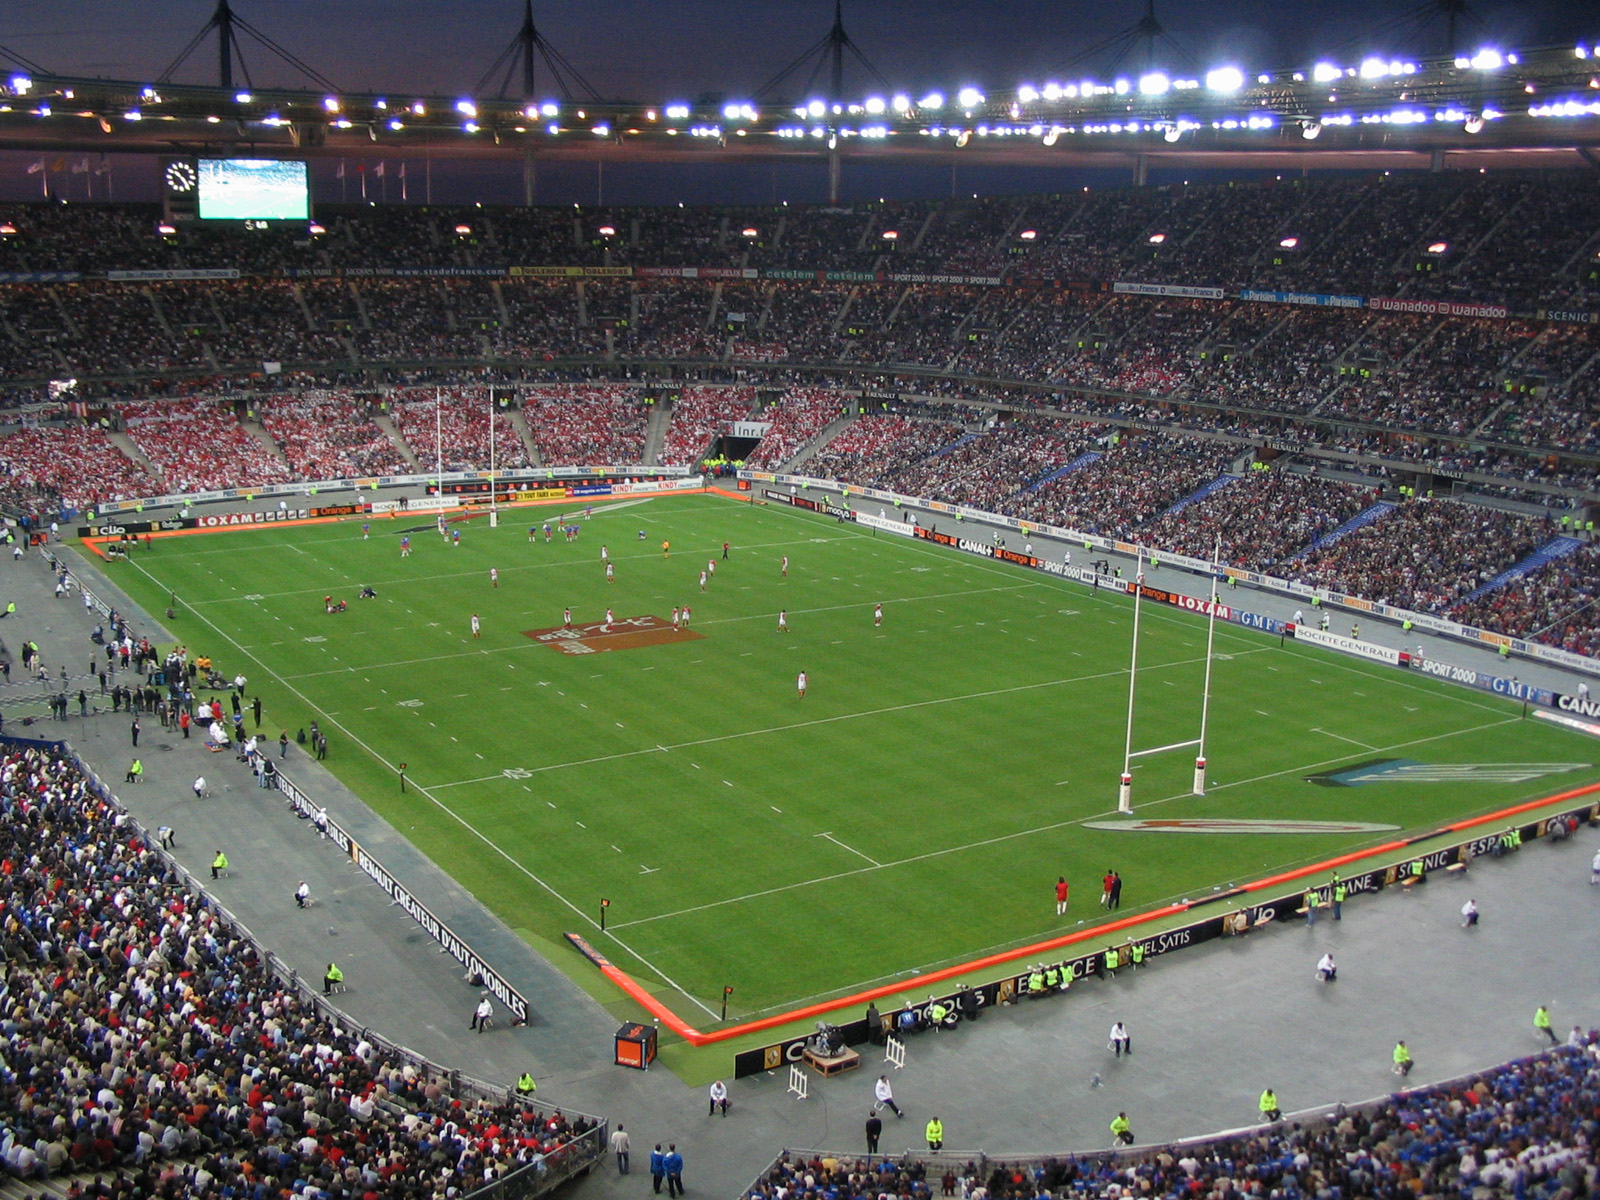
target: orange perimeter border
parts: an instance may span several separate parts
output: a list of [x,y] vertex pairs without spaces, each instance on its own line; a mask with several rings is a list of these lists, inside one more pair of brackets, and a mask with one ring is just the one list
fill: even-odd
[[[596,964],[603,974],[671,1030],[696,1048],[715,1044],[904,992],[910,980],[884,985],[705,1034],[692,1027],[635,980],[601,956]],[[1505,820],[1523,813],[1600,792],[1599,782],[1444,826],[1432,832],[1386,843],[1243,884],[1229,894],[1252,893],[1377,857],[1438,837]],[[1218,896],[1208,896],[1204,900],[1172,904],[1150,911],[916,976],[914,982],[918,987],[1113,934],[1217,902]]]

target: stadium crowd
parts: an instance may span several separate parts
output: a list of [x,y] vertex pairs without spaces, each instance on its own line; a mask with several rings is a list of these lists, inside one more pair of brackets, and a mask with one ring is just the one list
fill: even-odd
[[252,945],[214,912],[73,761],[49,749],[8,747],[0,755],[0,943],[4,949],[6,1069],[0,1076],[0,1159],[10,1173],[31,1181],[90,1171],[99,1198],[151,1195],[277,1195],[445,1197],[469,1192],[526,1163],[552,1165],[594,1122],[539,1110],[531,1101],[475,1099],[351,1030],[273,975]]
[[1600,1106],[1600,1071],[1596,1064],[1596,1035],[1592,1030],[1573,1045],[1499,1067],[1467,1081],[1401,1092],[1374,1106],[1335,1111],[1327,1120],[1271,1124],[1250,1133],[1156,1147],[997,1163],[974,1159],[832,1155],[782,1155],[745,1193],[746,1200],[880,1200],[885,1196],[920,1198],[960,1196],[963,1200],[1030,1200],[1042,1196],[1113,1200],[1135,1197],[1231,1197],[1492,1196],[1567,1198],[1593,1194],[1600,1177],[1592,1150]]

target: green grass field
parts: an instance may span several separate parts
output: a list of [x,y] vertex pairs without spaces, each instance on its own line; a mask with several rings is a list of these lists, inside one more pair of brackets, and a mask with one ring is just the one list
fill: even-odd
[[[1125,877],[1124,909],[1134,909],[1389,838],[1392,834],[1182,835],[1084,829],[1113,813],[1123,745],[1132,603],[1061,580],[786,509],[691,495],[596,507],[576,543],[529,544],[527,526],[574,509],[522,509],[464,523],[459,549],[424,528],[402,561],[398,536],[429,518],[345,522],[170,538],[111,573],[152,612],[178,593],[177,636],[262,692],[270,736],[320,720],[331,736],[330,769],[512,926],[546,939],[577,930],[702,1028],[726,984],[737,989],[730,1018],[842,993],[1072,929],[1098,917],[1099,875],[1113,866]],[[1600,778],[1588,740],[1532,721],[1496,698],[1218,624],[1207,797],[1191,797],[1192,751],[1145,758],[1135,773],[1138,816],[1370,820],[1415,829]],[[1144,605],[1137,747],[1195,737],[1206,631],[1203,618]],[[569,604],[578,623],[669,612],[688,602],[700,640],[569,656],[524,634],[557,625]],[[1504,762],[1571,765],[1522,782],[1375,782],[1353,787],[1314,787],[1307,775],[1388,757],[1433,764]],[[1074,886],[1069,917],[1055,918],[1052,885],[1064,873]],[[348,613],[324,615],[326,593],[350,600]],[[719,569],[702,595],[697,574],[714,555]],[[575,974],[593,972],[575,953],[556,962]],[[403,760],[415,789],[401,796],[395,768]],[[600,898],[611,900],[606,935],[595,928]],[[604,542],[617,568],[609,585],[599,559]],[[795,693],[800,669],[810,674],[809,696]]]

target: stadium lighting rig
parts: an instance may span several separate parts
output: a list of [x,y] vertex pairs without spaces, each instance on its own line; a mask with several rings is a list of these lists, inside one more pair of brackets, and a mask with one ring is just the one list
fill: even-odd
[[[585,145],[588,153],[836,153],[851,146],[908,154],[1030,153],[1047,162],[1052,151],[1248,151],[1291,149],[1326,151],[1474,146],[1563,146],[1600,128],[1600,64],[1593,44],[1514,50],[1488,46],[1427,59],[1363,53],[1283,70],[1257,70],[1229,62],[1184,75],[1150,63],[1134,72],[1025,81],[1005,90],[962,80],[919,93],[893,87],[865,59],[872,87],[861,96],[843,94],[842,67],[847,54],[861,56],[835,16],[835,29],[765,88],[733,100],[626,102],[601,99],[535,31],[527,4],[523,30],[497,63],[530,91],[538,61],[557,95],[507,95],[509,79],[492,95],[431,95],[391,87],[380,93],[345,93],[294,58],[314,90],[235,85],[232,67],[243,68],[234,31],[240,28],[277,53],[281,48],[228,12],[224,1],[210,25],[228,50],[217,86],[178,83],[171,77],[195,43],[154,83],[66,77],[27,67],[0,78],[0,146],[208,152],[227,144],[266,154],[367,156],[422,151],[514,155]],[[813,73],[799,97],[778,94],[809,62]],[[827,87],[812,88],[825,68]]]

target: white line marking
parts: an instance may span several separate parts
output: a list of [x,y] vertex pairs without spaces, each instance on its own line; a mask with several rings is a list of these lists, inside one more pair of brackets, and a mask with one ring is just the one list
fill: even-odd
[[1375,747],[1363,742],[1340,735],[1319,727],[1312,727],[1311,732],[1321,733],[1327,736],[1370,750],[1375,750]]
[[844,843],[835,837],[829,832],[823,832],[813,836],[825,839],[845,850],[864,859],[875,867],[884,866],[862,852]]
[[[1115,670],[919,701],[781,725],[742,731],[670,744],[666,749],[681,749],[850,721],[897,712],[908,711],[968,701],[1118,677],[1127,673],[1119,668]],[[662,752],[662,747],[658,745],[623,752],[529,768],[532,773],[544,773]],[[472,785],[500,779],[499,774],[434,784],[436,790]],[[1203,661],[1203,657],[1176,661],[1146,668],[1152,670],[1188,666]],[[1278,648],[1267,646],[1240,653],[1267,653]]]

